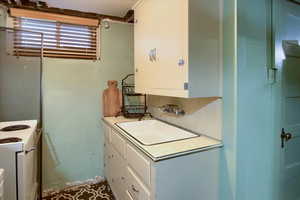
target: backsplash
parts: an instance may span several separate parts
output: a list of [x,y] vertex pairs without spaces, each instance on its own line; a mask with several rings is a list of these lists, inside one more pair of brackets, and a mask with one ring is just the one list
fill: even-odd
[[[218,98],[202,98],[188,99],[168,97],[158,96],[148,96],[148,102],[149,112],[151,112],[153,116],[157,118],[178,126],[182,127],[195,132],[199,133],[221,140],[222,138],[222,99]],[[162,112],[160,107],[167,104],[175,104],[181,107],[185,112],[185,116],[177,116]]]

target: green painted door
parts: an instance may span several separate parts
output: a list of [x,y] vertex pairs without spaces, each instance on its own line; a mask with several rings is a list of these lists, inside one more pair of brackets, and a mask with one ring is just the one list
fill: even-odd
[[[279,70],[279,78],[280,96],[277,96],[279,115],[280,115],[279,122],[285,133],[289,133],[293,136],[287,140],[285,140],[278,155],[281,159],[278,159],[280,167],[279,181],[280,191],[280,200],[300,200],[300,57],[293,57],[285,56],[282,46],[282,43],[286,40],[296,40],[300,41],[300,5],[287,0],[278,0],[276,24],[276,63]],[[279,133],[277,137],[281,137]]]
[[[283,62],[282,75],[282,121],[283,127],[285,132],[292,134],[292,138],[284,143],[281,154],[282,160],[281,174],[282,174],[281,184],[282,192],[281,190],[282,196],[281,200],[300,200],[300,134],[300,58],[288,58]],[[299,19],[299,27],[300,25],[300,17]]]

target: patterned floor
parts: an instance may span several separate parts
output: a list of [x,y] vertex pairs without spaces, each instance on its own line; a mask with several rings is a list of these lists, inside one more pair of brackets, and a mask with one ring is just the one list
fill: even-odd
[[101,182],[101,183],[90,185],[84,185],[72,187],[60,192],[55,194],[50,194],[52,195],[43,198],[43,200],[115,200],[115,199],[112,194],[111,190],[107,182]]

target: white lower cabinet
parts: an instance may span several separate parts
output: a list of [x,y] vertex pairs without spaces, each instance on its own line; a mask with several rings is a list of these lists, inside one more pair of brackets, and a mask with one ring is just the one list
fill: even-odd
[[122,197],[125,196],[126,186],[126,162],[110,143],[106,143],[105,162],[105,174],[108,181],[113,191],[115,196],[120,200],[124,198]]
[[5,200],[3,199],[4,197],[4,170],[2,169],[0,169],[0,200]]
[[[104,124],[106,133],[105,134],[105,175],[117,200],[181,200],[185,199],[190,200],[219,200],[219,153],[220,149],[215,149],[208,151],[195,153],[169,159],[156,162],[153,161],[112,127],[108,125]],[[113,141],[113,138],[118,139]]]

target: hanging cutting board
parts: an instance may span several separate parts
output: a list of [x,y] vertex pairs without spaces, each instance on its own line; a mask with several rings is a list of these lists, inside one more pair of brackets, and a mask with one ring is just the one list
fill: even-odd
[[106,117],[111,117],[119,115],[121,111],[122,103],[122,96],[121,92],[117,87],[119,82],[110,80],[109,82],[108,80],[108,88],[104,90],[103,95],[103,116]]

